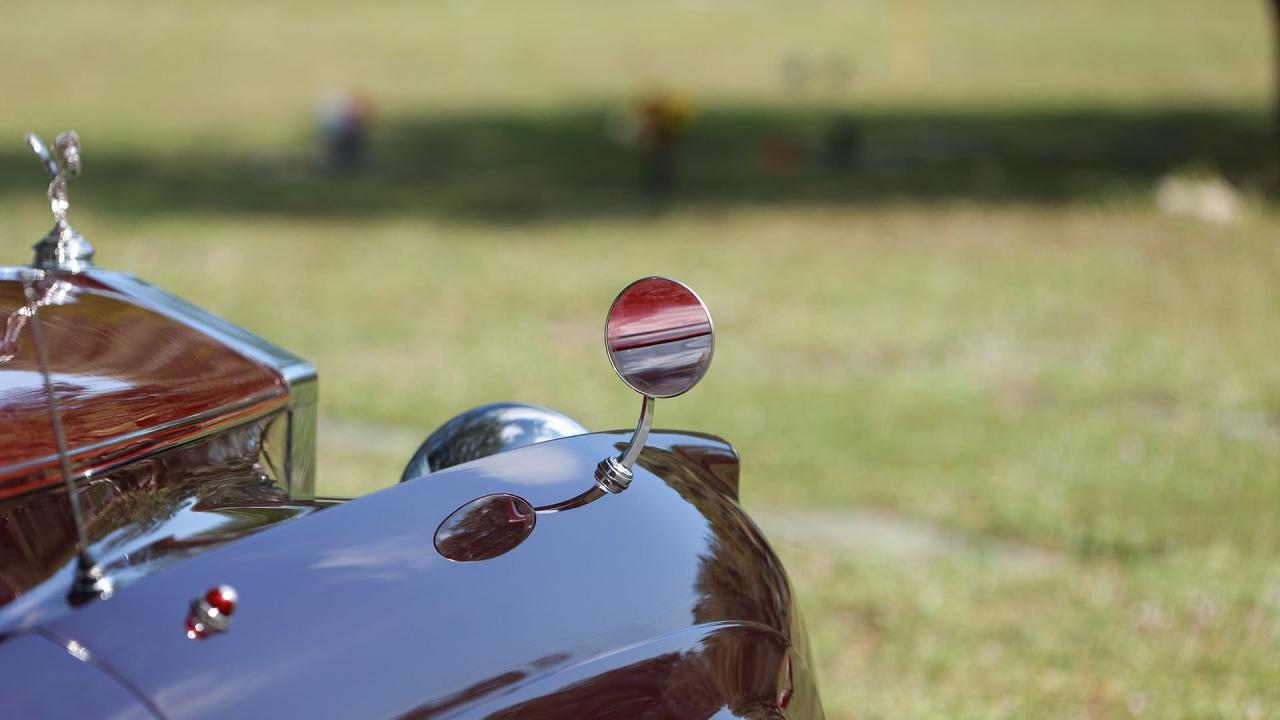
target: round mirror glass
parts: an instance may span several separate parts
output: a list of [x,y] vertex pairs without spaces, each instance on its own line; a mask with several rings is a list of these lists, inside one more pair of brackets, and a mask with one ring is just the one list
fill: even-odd
[[710,364],[714,347],[714,330],[709,312],[695,293],[685,285],[667,278],[649,277],[634,282],[619,294],[609,311],[606,327],[606,345],[610,360],[616,372],[630,387],[642,394],[657,398],[673,397],[688,391],[702,378]]

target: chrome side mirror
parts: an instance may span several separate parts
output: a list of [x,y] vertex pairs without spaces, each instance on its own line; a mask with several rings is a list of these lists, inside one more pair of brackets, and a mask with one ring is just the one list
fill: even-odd
[[714,353],[714,327],[708,310],[699,297],[686,285],[664,277],[646,277],[630,284],[616,297],[607,315],[605,338],[606,349],[612,366],[624,383],[643,396],[642,412],[634,435],[620,455],[602,460],[595,472],[596,483],[603,490],[615,494],[627,488],[632,478],[631,468],[643,448],[651,427],[656,398],[671,398],[687,392],[705,375]]
[[[595,471],[595,486],[563,502],[534,507],[524,498],[505,493],[489,495],[469,502],[456,510],[438,526],[433,543],[440,555],[456,562],[475,562],[496,558],[514,549],[530,536],[540,515],[556,513],[588,505],[608,493],[619,493],[627,488],[633,477],[631,469],[644,446],[652,424],[655,399],[674,397],[689,391],[706,373],[714,351],[714,329],[708,309],[691,289],[676,281],[660,277],[647,277],[628,285],[614,300],[607,317],[605,339],[610,362],[624,382],[643,396],[642,413],[635,432],[621,454],[601,460]],[[482,418],[496,410],[520,406],[490,406],[477,410]],[[471,411],[445,425],[470,419],[477,411]],[[422,449],[427,450],[434,446],[430,437]]]

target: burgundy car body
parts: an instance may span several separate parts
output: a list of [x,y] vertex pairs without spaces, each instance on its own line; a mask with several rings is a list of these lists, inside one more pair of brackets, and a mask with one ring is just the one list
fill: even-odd
[[[540,513],[514,545],[489,553],[490,534],[458,535],[451,542],[475,544],[477,562],[454,562],[438,552],[432,541],[445,518],[477,498],[506,493],[545,508],[590,490],[596,463],[625,445],[627,434],[597,433],[564,437],[478,458],[348,502],[312,498],[315,375],[304,362],[127,275],[97,271],[47,277],[58,297],[39,308],[92,552],[117,585],[112,597],[74,606],[66,600],[77,549],[18,271],[0,271],[0,312],[7,327],[0,364],[0,717],[200,717],[822,717],[803,628],[785,571],[761,533],[738,504],[739,460],[732,447],[716,437],[655,431],[640,455],[630,489],[564,511]],[[240,599],[227,631],[194,640],[183,630],[194,600],[219,584],[234,587]]]

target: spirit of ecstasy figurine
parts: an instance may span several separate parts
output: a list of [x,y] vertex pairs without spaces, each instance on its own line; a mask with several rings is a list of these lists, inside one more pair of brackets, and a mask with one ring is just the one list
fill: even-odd
[[78,272],[91,265],[94,252],[92,245],[68,224],[66,218],[69,205],[67,181],[81,174],[80,140],[76,131],[67,131],[59,134],[55,139],[52,154],[38,136],[29,132],[25,139],[40,159],[51,179],[48,189],[48,195],[55,224],[48,234],[35,245],[35,267],[52,271]]

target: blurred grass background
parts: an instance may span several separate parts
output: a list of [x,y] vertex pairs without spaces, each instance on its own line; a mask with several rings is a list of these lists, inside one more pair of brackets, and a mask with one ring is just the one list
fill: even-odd
[[[637,276],[665,273],[690,283],[709,302],[719,330],[715,367],[693,394],[661,405],[658,425],[720,433],[742,451],[744,504],[772,528],[808,614],[830,717],[1273,717],[1280,713],[1280,324],[1280,211],[1260,193],[1276,143],[1269,130],[1271,40],[1264,2],[935,2],[930,0],[593,3],[582,1],[68,3],[9,0],[0,29],[0,190],[0,227],[9,263],[22,263],[49,223],[41,175],[20,134],[76,128],[84,138],[85,176],[72,185],[72,220],[98,247],[100,265],[133,271],[314,361],[322,376],[321,491],[356,495],[393,483],[419,439],[457,411],[506,398],[549,405],[598,430],[630,425],[637,399],[611,374],[600,343],[602,317],[615,292]],[[631,97],[658,87],[681,94],[693,106],[674,197],[657,208],[640,192],[636,157],[605,130]],[[354,178],[312,173],[315,104],[341,88],[367,92],[377,109],[369,171]],[[1235,221],[1217,224],[1157,209],[1152,190],[1167,175],[1224,177],[1241,190]],[[835,173],[817,160],[824,130],[838,116],[855,120],[862,147],[853,170]],[[759,148],[781,139],[798,149],[795,168],[771,173]],[[785,81],[800,65],[811,69],[809,82]]]

